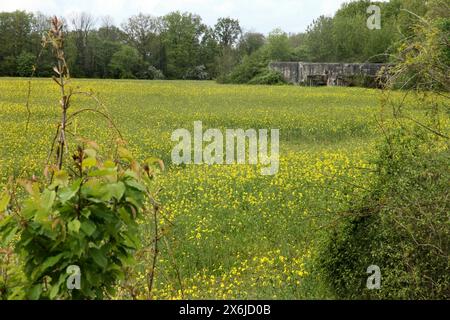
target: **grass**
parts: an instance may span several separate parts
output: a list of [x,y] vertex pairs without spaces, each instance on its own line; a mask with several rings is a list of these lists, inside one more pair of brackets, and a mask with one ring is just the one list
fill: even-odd
[[[166,228],[166,238],[161,243],[154,295],[160,299],[194,298],[227,299],[288,299],[331,298],[314,269],[315,248],[322,239],[327,225],[332,225],[334,212],[344,209],[352,198],[358,195],[367,181],[367,170],[378,134],[376,118],[379,114],[379,91],[358,88],[309,88],[289,86],[249,86],[219,85],[212,82],[74,80],[73,87],[80,86],[98,93],[136,155],[142,159],[153,156],[163,159],[168,169],[159,179],[162,190],[159,197],[164,206],[164,215],[173,222],[173,226],[161,219],[161,227]],[[0,184],[4,184],[10,175],[40,176],[55,130],[59,111],[55,86],[49,79],[33,80],[31,96],[31,126],[25,132],[27,80],[4,78],[0,80],[0,123],[1,127]],[[173,167],[170,163],[170,153],[175,144],[170,139],[171,133],[178,128],[193,130],[194,120],[201,120],[204,128],[276,128],[280,129],[280,172],[274,176],[261,176],[258,168],[249,165]],[[146,275],[150,267],[148,255],[144,253],[119,289],[116,298],[145,297]],[[110,129],[101,117],[86,114],[83,120],[72,124],[71,131],[102,143],[110,141]],[[87,98],[77,97],[73,102],[73,111],[94,105]],[[142,237],[149,237],[150,221],[142,226]]]

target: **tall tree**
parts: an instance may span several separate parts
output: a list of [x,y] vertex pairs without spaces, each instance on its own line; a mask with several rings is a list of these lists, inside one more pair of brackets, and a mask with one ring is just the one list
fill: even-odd
[[161,18],[155,17],[150,15],[139,13],[140,14],[130,17],[128,20],[122,27],[127,36],[128,44],[136,48],[141,55],[142,59],[152,64],[157,64],[161,48],[160,36],[162,24]]
[[213,28],[207,27],[201,41],[200,61],[205,65],[209,78],[215,78],[218,74],[218,69],[216,63],[216,58],[220,51],[219,45],[216,40]]
[[215,26],[215,33],[218,40],[220,44],[224,47],[231,47],[236,44],[238,40],[242,33],[242,30],[240,26],[239,21],[228,17],[226,18],[219,18]]
[[76,49],[76,57],[71,57],[74,62],[75,71],[81,76],[92,76],[93,64],[93,56],[91,48],[88,43],[89,39],[90,32],[94,29],[96,20],[91,14],[84,12],[72,14],[70,18],[71,30],[70,39],[74,40],[74,45]]
[[292,57],[292,48],[289,42],[288,35],[280,29],[275,29],[269,34],[267,44],[267,48],[269,55],[270,59],[278,61],[290,61]]
[[170,13],[163,17],[163,40],[167,55],[167,76],[170,78],[182,78],[194,68],[202,64],[200,60],[200,41],[207,28],[202,22],[201,17],[197,15],[189,13],[180,13],[179,11]]
[[245,54],[248,55],[252,54],[254,52],[260,48],[265,44],[266,40],[264,35],[260,33],[252,32],[247,32],[242,35],[238,46],[240,51]]
[[333,34],[333,19],[329,17],[324,16],[320,16],[318,19],[314,20],[312,24],[308,27],[307,32],[307,36],[305,40],[308,50],[308,55],[309,59],[313,62],[336,62],[335,54],[335,50]]
[[4,12],[0,13],[0,74],[9,75],[11,76],[16,75],[17,69],[17,59],[22,52],[31,51],[30,42],[32,14],[21,11],[10,12],[12,13]]

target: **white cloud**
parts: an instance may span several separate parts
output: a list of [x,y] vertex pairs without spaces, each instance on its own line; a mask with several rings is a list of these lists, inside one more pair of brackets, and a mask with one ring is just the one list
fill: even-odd
[[342,3],[349,0],[105,0],[80,0],[76,1],[56,0],[18,0],[8,1],[0,0],[0,11],[26,10],[31,11],[40,11],[47,14],[66,16],[73,12],[85,11],[97,16],[110,15],[118,25],[130,16],[141,12],[159,16],[175,10],[197,13],[203,18],[205,23],[212,25],[216,22],[217,18],[228,16],[239,19],[243,28],[267,33],[278,27],[288,32],[295,32],[304,31],[306,27],[315,18],[322,14],[331,15],[339,8]]

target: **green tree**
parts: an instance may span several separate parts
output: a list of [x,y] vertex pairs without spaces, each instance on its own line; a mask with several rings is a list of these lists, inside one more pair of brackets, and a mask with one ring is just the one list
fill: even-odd
[[244,33],[239,42],[239,48],[240,52],[244,54],[249,55],[256,51],[264,45],[266,41],[265,37],[263,34],[254,32],[247,32],[245,33]]
[[236,44],[238,40],[242,33],[242,29],[241,28],[238,20],[227,17],[228,18],[219,18],[215,26],[215,32],[218,42],[224,47],[231,47]]
[[31,75],[33,70],[33,67],[36,61],[36,56],[31,53],[27,52],[23,52],[18,56],[17,61],[17,74],[22,77],[26,77]]
[[289,40],[288,35],[280,29],[276,29],[270,33],[267,40],[267,48],[270,59],[278,61],[289,61],[292,57],[292,49]]
[[17,67],[17,59],[22,52],[30,51],[30,41],[32,14],[22,11],[16,11],[11,13],[5,12],[0,13],[0,74],[13,76],[16,75]]
[[140,13],[140,14],[130,17],[126,23],[122,27],[124,30],[127,37],[127,43],[137,49],[143,60],[155,66],[159,66],[159,64],[161,57],[162,44],[161,35],[163,24],[162,18]]
[[143,61],[138,51],[134,48],[127,45],[122,45],[120,49],[113,55],[109,66],[111,70],[112,75],[117,78],[136,78],[140,70],[142,70],[144,67]]
[[202,64],[200,60],[200,51],[201,53],[200,39],[208,28],[203,24],[200,16],[189,13],[172,12],[163,17],[163,41],[166,52],[167,64],[167,77],[180,79],[185,77],[188,72],[194,68]]
[[202,38],[200,45],[200,60],[204,65],[209,78],[215,78],[218,74],[218,70],[216,62],[216,58],[220,52],[220,48],[215,38],[214,34],[214,30],[211,28],[207,28]]
[[90,35],[94,27],[96,20],[91,14],[84,12],[72,14],[70,21],[72,30],[69,36],[69,41],[72,41],[74,46],[76,49],[76,54],[73,58],[72,72],[78,76],[89,77],[93,76],[93,58],[92,45],[90,42]]
[[308,27],[307,31],[307,35],[305,40],[307,48],[308,54],[308,58],[313,62],[332,62],[336,60],[335,55],[335,48],[333,34],[333,19],[329,17],[324,16],[320,16],[318,19],[314,20],[312,24]]

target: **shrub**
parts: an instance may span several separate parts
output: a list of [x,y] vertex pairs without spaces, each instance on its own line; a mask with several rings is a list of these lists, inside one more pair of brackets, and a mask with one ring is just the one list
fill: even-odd
[[119,51],[116,52],[112,57],[109,67],[113,75],[117,78],[128,79],[128,78],[132,79],[136,78],[137,73],[141,72],[143,63],[138,51],[134,48],[123,44]]
[[192,80],[208,80],[210,77],[207,71],[206,72],[206,68],[204,65],[200,65],[191,68],[186,72],[183,78],[183,79]]
[[270,61],[269,57],[268,52],[265,48],[261,48],[249,56],[247,56],[243,59],[242,63],[236,66],[229,75],[222,76],[222,78],[219,78],[219,82],[228,83],[244,84],[248,82],[268,69],[268,65]]
[[33,68],[36,58],[33,54],[27,52],[23,52],[18,56],[17,61],[17,75],[21,76],[22,77],[30,76],[32,74]]
[[286,82],[283,76],[280,72],[272,70],[266,69],[252,79],[248,82],[249,84],[270,85],[282,84],[286,83]]
[[[132,158],[128,151],[120,147],[121,157],[119,161],[103,160],[97,155],[97,150],[90,147],[84,149],[80,148],[74,158],[73,172],[77,174],[69,175],[65,170],[55,170],[53,184],[42,188],[38,182],[28,181],[23,183],[29,195],[18,215],[9,215],[1,220],[0,228],[1,234],[12,234],[20,224],[20,235],[15,247],[24,264],[24,272],[28,277],[24,288],[25,298],[32,299],[101,299],[113,293],[118,281],[124,278],[124,268],[133,262],[133,254],[141,245],[138,229],[138,222],[145,211],[145,202],[147,198],[147,189],[146,184],[149,180],[144,171]],[[80,290],[69,291],[65,283],[70,275],[66,272],[71,265],[79,267],[83,276]]]
[[[337,296],[343,298],[383,298],[406,299],[448,299],[450,295],[450,267],[448,258],[450,250],[450,232],[448,224],[448,213],[450,209],[448,186],[450,175],[448,171],[448,162],[450,155],[448,148],[442,149],[442,145],[422,128],[416,126],[408,133],[403,130],[394,130],[380,149],[380,156],[377,162],[378,175],[368,195],[350,211],[350,217],[345,219],[331,235],[327,244],[323,247],[320,261],[326,279]],[[374,291],[366,289],[366,268],[371,265],[379,265],[382,273],[382,283],[381,290]]]
[[[140,79],[158,80],[162,80],[166,78],[165,77],[162,71],[153,66],[149,65],[148,67],[144,67],[137,73],[137,77]],[[143,63],[144,66],[147,63]]]
[[[415,91],[409,90],[399,99],[389,95],[382,105],[392,107],[394,118],[391,123],[383,122],[384,139],[380,145],[375,163],[376,167],[375,179],[371,182],[362,200],[354,203],[322,247],[319,262],[323,277],[338,297],[343,298],[443,299],[450,299],[450,232],[449,217],[450,207],[448,183],[450,176],[448,165],[450,157],[449,143],[448,99],[440,97],[450,86],[448,75],[449,61],[441,58],[444,44],[440,19],[432,21],[422,20],[416,28],[416,35],[407,39],[400,49],[399,56],[401,62],[389,70],[388,89],[395,87],[405,78],[419,80],[413,84]],[[380,291],[365,289],[366,271],[370,265],[377,265],[381,268],[382,282]],[[401,86],[409,85],[408,81]]]

